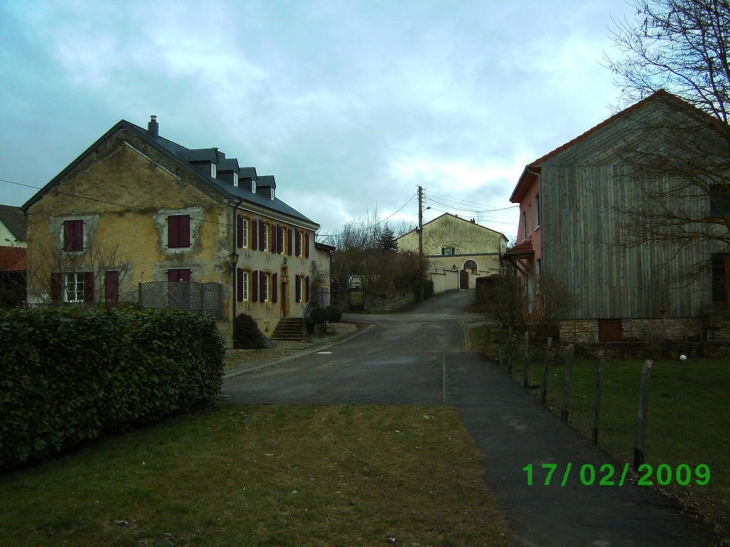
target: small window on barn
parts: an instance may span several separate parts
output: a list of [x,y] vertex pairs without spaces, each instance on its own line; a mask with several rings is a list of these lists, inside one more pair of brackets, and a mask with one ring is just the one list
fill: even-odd
[[63,222],[63,250],[69,252],[79,252],[84,250],[85,225],[84,220],[68,220]]
[[189,248],[191,245],[191,235],[190,231],[191,227],[190,219],[190,215],[172,215],[167,218],[168,238],[168,248]]

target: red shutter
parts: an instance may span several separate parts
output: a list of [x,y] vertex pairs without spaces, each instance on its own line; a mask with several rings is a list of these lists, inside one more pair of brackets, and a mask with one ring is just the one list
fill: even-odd
[[258,302],[258,290],[259,272],[258,270],[254,270],[251,277],[252,285],[252,289],[251,293],[252,297],[252,301]]
[[83,251],[84,247],[84,220],[71,220],[64,222],[64,239],[63,244],[64,251],[74,252],[79,251]]
[[278,275],[279,274],[275,273],[272,276],[272,285],[271,290],[272,298],[272,302],[276,303],[277,301],[277,293],[278,285],[277,281],[278,279]]
[[307,232],[303,232],[304,246],[304,254],[305,258],[309,258],[310,243],[310,240]]
[[241,249],[243,246],[244,227],[244,223],[245,219],[241,215],[237,215],[236,238],[236,246]]
[[84,294],[84,302],[94,302],[94,276],[93,272],[83,272]]
[[250,235],[251,245],[252,250],[258,250],[258,223],[259,223],[258,219],[253,219],[252,222]]
[[301,302],[302,295],[301,288],[301,282],[299,274],[295,275],[295,301],[297,302]]
[[237,270],[237,301],[242,302],[243,300],[243,295],[244,273],[243,269],[239,268]]
[[289,256],[292,256],[292,241],[293,233],[291,228],[287,229],[287,252]]
[[172,215],[168,217],[168,248],[186,248],[190,247],[190,215]]
[[58,272],[51,273],[51,281],[50,285],[51,287],[51,300],[54,302],[62,302],[63,286],[63,278],[62,274]]
[[168,271],[168,282],[191,282],[191,271],[188,269],[173,269]]
[[299,230],[295,230],[295,256],[300,256],[302,251],[301,246],[300,232]]
[[119,302],[120,298],[120,271],[105,271],[104,289],[105,293],[104,297],[106,302]]

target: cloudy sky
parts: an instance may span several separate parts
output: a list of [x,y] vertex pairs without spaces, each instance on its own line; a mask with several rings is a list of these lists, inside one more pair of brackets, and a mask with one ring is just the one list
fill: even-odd
[[609,38],[610,20],[633,15],[625,0],[239,0],[206,1],[0,0],[0,204],[21,205],[43,186],[121,118],[145,127],[151,114],[157,114],[161,135],[190,148],[217,147],[243,165],[277,177],[277,195],[322,226],[321,233],[335,233],[348,221],[377,213],[393,222],[417,220],[417,186],[425,188],[425,222],[449,211],[514,237],[518,216],[508,199],[525,165],[609,117],[620,95],[609,71],[600,64],[605,54],[617,56]]

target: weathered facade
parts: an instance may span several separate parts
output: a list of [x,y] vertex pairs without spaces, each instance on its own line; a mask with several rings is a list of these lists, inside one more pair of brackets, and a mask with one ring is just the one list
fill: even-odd
[[[475,288],[477,277],[492,275],[500,271],[500,255],[506,248],[508,240],[503,234],[480,225],[473,220],[468,220],[446,213],[423,225],[422,243],[424,256],[428,259],[429,269],[428,274],[434,285],[435,295],[450,290]],[[397,239],[399,250],[419,251],[419,235],[417,230],[412,230]]]
[[[571,320],[560,329],[565,341],[613,341],[638,338],[641,331],[656,331],[655,336],[676,338],[701,336],[701,324],[695,319],[713,308],[711,271],[696,271],[695,266],[709,259],[715,246],[711,240],[682,248],[667,244],[640,241],[628,246],[624,230],[629,223],[641,221],[639,217],[626,215],[627,204],[642,203],[646,195],[646,185],[658,182],[638,179],[629,158],[642,148],[667,146],[660,133],[649,134],[646,129],[663,116],[688,106],[666,92],[659,92],[614,116],[575,139],[528,165],[519,180],[510,200],[521,205],[517,245],[505,253],[527,278],[527,287],[531,297],[538,296],[540,275],[548,274],[565,284],[575,299]],[[709,201],[698,195],[696,199],[677,201],[676,205],[700,218],[709,208]]]
[[[163,299],[170,296],[166,283],[217,283],[221,326],[230,341],[233,315],[246,312],[258,321],[263,332],[272,331],[281,317],[301,315],[309,292],[308,282],[314,263],[314,235],[318,225],[276,197],[276,183],[273,176],[258,176],[254,168],[244,168],[215,148],[192,150],[161,137],[155,116],[146,130],[122,119],[22,207],[28,217],[29,301],[137,301],[147,283],[160,283]],[[325,276],[329,278],[329,264],[324,262]]]

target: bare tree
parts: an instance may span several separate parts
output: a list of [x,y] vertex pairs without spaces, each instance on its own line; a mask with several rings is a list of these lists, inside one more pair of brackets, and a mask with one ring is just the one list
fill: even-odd
[[627,145],[624,160],[628,169],[621,175],[633,184],[634,192],[626,194],[623,202],[613,205],[625,216],[623,244],[631,246],[649,244],[667,246],[666,260],[672,260],[684,250],[702,245],[702,251],[694,255],[707,257],[687,267],[687,274],[694,275],[710,264],[710,252],[730,252],[730,117],[730,0],[634,0],[635,20],[615,21],[611,37],[623,54],[622,58],[605,60],[623,91],[623,100],[633,102],[655,93],[664,107],[652,117],[638,119],[633,127],[634,137]]
[[[117,278],[115,282],[117,288],[121,291],[125,285],[129,283],[132,268],[131,261],[121,256],[118,245],[101,242],[91,233],[82,252],[66,252],[51,232],[34,234],[33,254],[29,256],[28,284],[28,301],[32,303],[46,303],[52,301],[55,290],[66,291],[65,280],[68,274],[80,273],[88,276],[86,283],[92,284],[93,289],[89,291],[93,296],[92,301],[97,303],[106,301],[108,295],[105,294],[105,278],[108,272],[116,272]],[[52,284],[60,282],[62,286],[54,288]]]

